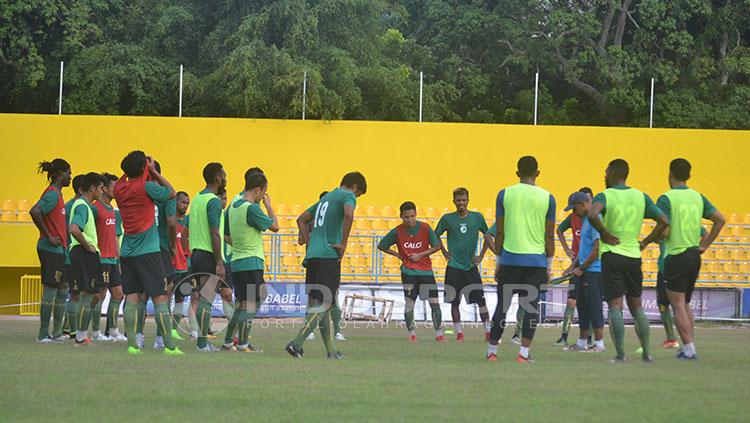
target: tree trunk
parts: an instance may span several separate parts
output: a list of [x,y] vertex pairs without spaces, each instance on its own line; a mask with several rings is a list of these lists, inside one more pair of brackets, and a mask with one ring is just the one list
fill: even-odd
[[624,0],[622,6],[617,25],[614,43],[615,47],[616,46],[621,48],[624,35],[626,25],[627,21],[627,15],[629,11],[629,7],[633,0]]

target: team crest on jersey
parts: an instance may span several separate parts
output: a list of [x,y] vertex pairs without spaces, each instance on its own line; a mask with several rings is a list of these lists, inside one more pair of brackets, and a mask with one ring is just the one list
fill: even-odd
[[466,234],[468,231],[468,225],[465,223],[461,223],[459,227],[459,229],[462,234]]

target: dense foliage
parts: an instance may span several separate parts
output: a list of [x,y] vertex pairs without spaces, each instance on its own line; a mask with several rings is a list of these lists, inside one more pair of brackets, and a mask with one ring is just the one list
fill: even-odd
[[302,107],[302,74],[308,73],[307,117],[322,119],[417,120],[419,74],[425,72],[424,118],[428,121],[528,123],[532,121],[534,73],[540,71],[539,122],[545,124],[648,126],[650,79],[656,78],[655,125],[661,127],[750,128],[750,0],[462,0],[213,0],[0,0],[0,112],[56,113],[60,61],[66,61],[64,113],[101,114],[176,115],[179,65],[185,64],[184,115],[278,118],[299,118]]

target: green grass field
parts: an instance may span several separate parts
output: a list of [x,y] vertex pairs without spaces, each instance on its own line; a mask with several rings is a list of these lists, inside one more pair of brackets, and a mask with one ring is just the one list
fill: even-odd
[[[71,344],[37,345],[34,341],[37,325],[34,320],[0,319],[0,421],[134,421],[218,421],[240,419],[249,421],[396,420],[535,420],[670,421],[746,421],[749,412],[747,387],[750,376],[750,332],[749,328],[698,327],[699,362],[680,362],[674,359],[675,352],[655,349],[656,365],[643,364],[634,353],[627,364],[609,364],[613,354],[608,335],[606,340],[609,351],[599,354],[565,352],[551,344],[559,334],[559,328],[538,329],[533,351],[537,363],[526,367],[514,362],[517,346],[510,344],[507,331],[497,364],[484,361],[486,348],[480,328],[467,329],[467,342],[435,344],[430,329],[419,328],[420,342],[409,344],[401,327],[345,328],[349,340],[338,344],[348,359],[339,361],[324,359],[324,348],[319,338],[305,344],[305,359],[294,360],[282,350],[295,331],[288,322],[284,328],[254,326],[253,343],[265,349],[264,354],[197,353],[189,340],[179,344],[186,353],[183,357],[168,357],[148,348],[144,357],[127,356],[124,343],[100,343],[78,349]],[[635,332],[628,328],[627,350],[637,349]],[[652,327],[652,345],[661,344],[663,330]],[[146,337],[147,347],[153,344],[154,325],[149,321]]]

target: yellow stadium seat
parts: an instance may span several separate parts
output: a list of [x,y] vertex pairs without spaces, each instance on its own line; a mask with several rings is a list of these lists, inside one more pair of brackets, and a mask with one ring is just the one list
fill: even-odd
[[557,216],[557,221],[560,222],[562,221],[568,216],[569,212],[567,212],[561,209],[561,210],[558,211]]
[[732,261],[727,261],[729,262],[725,262],[723,267],[724,273],[729,274],[733,274],[738,273],[740,268],[739,263]]
[[384,217],[389,218],[393,218],[398,217],[397,211],[392,207],[387,205],[388,206],[384,206],[381,210],[381,216]]
[[736,213],[731,213],[727,221],[730,225],[743,223],[740,215]]
[[15,199],[4,199],[2,203],[2,211],[11,211],[15,212],[17,209],[17,203]]
[[17,218],[19,222],[31,222],[33,221],[28,211],[19,211],[18,214]]
[[291,215],[296,216],[298,216],[304,212],[305,210],[302,206],[298,204],[295,204],[292,206]]
[[451,209],[447,207],[443,207],[441,211],[440,216],[437,217],[439,217],[441,216],[452,212],[456,210],[455,209]]
[[724,248],[718,248],[716,251],[716,258],[720,260],[725,260],[729,259],[729,250],[728,250]]
[[355,207],[354,215],[357,217],[362,217],[366,216],[366,208],[365,206]]
[[289,240],[283,240],[281,244],[281,250],[282,254],[287,255],[296,254],[296,250],[295,243],[294,243]]
[[[494,222],[495,218],[495,212],[494,208],[486,208],[484,212],[484,215],[485,219],[490,220],[493,222]],[[491,223],[488,222],[488,226],[489,224],[491,227]]]
[[372,219],[370,223],[371,223],[371,227],[373,231],[374,232],[378,233],[380,232],[384,232],[387,228],[385,221],[381,219]]
[[748,213],[744,215],[743,219],[743,223],[747,225],[750,225],[750,213]]
[[0,221],[3,222],[16,222],[17,220],[17,216],[15,211],[5,210],[4,210],[0,212]]
[[355,229],[362,231],[369,231],[371,230],[370,221],[367,219],[361,217],[357,219],[355,219]]
[[31,205],[29,201],[24,199],[18,200],[18,204],[17,208],[19,212],[23,211],[28,212],[30,209]]
[[367,207],[366,214],[368,217],[379,217],[380,215],[380,210],[378,206],[374,205],[371,205]]
[[429,218],[437,218],[440,216],[439,212],[436,208],[432,207],[428,207],[426,211],[426,217]]
[[289,216],[291,213],[291,211],[287,205],[282,203],[282,205],[281,203],[276,211],[277,215],[282,216]]
[[350,242],[347,247],[347,254],[349,254],[358,255],[363,253],[361,244],[358,242]]

